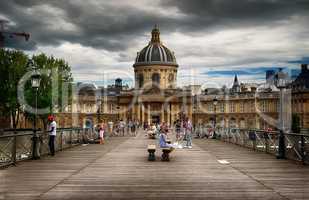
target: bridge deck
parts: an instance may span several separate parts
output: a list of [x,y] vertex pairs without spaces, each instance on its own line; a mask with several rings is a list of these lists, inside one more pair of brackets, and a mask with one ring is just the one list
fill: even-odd
[[[82,146],[77,147],[57,153],[55,157],[46,157],[36,161],[27,161],[19,163],[17,167],[12,167],[0,171],[0,199],[109,199],[247,199],[309,199],[309,167],[295,164],[294,162],[285,160],[276,160],[273,156],[262,153],[254,152],[244,148],[212,140],[194,140],[194,149],[179,149],[171,153],[171,162],[162,162],[158,159],[154,162],[147,161],[147,154],[146,150],[147,144],[154,143],[154,140],[145,139],[143,133],[134,138],[112,138],[107,144]],[[231,163],[223,164],[217,160],[225,160]],[[157,157],[161,154],[157,151]]]

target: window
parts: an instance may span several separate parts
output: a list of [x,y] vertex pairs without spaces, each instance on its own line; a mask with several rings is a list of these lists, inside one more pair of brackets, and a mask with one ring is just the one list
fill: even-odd
[[279,110],[279,104],[277,100],[275,100],[273,104],[274,108],[273,106],[273,111],[276,112],[280,111]]
[[144,79],[143,74],[139,74],[138,77],[138,87],[141,88],[143,87],[144,83]]
[[230,113],[234,113],[235,111],[235,103],[234,102],[230,102],[229,107],[229,109]]
[[255,101],[250,101],[250,112],[255,112],[255,108],[256,110],[255,105]]
[[213,111],[213,104],[212,103],[208,103],[208,111],[211,112]]
[[168,79],[170,82],[174,81],[174,76],[171,72],[168,77]]
[[160,82],[160,74],[156,73],[155,72],[152,76],[152,85],[154,86],[158,86],[159,88]]
[[169,88],[173,88],[174,84],[174,76],[171,72],[168,77],[169,84]]
[[240,102],[240,111],[241,113],[245,112],[245,107],[243,102]]
[[224,103],[220,103],[219,106],[219,112],[224,113],[225,111],[225,104]]
[[260,102],[260,107],[262,108],[260,108],[262,112],[267,112],[267,104],[266,100],[262,100],[261,104]]

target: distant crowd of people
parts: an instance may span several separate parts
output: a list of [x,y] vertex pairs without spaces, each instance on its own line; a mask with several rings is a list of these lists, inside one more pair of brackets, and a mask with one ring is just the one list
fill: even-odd
[[103,143],[104,138],[111,136],[136,136],[137,131],[140,126],[139,122],[136,120],[131,120],[127,121],[127,122],[121,119],[117,122],[109,121],[106,123],[103,122],[103,123],[97,125],[94,129],[94,131],[95,131],[102,142]]
[[[160,123],[162,124],[157,123],[153,123],[149,125],[146,122],[144,125],[144,130],[146,131],[146,135],[150,138],[159,138],[159,144],[161,148],[173,148],[171,149],[178,148],[192,148],[192,142],[193,128],[192,123],[189,119],[188,117],[182,119],[178,119],[174,122],[173,127],[169,127],[165,122]],[[176,134],[176,141],[172,144],[173,143],[169,140],[168,133],[173,133],[175,132]]]
[[[96,126],[91,130],[95,135],[96,138],[99,139],[99,143],[103,144],[106,139],[111,136],[136,136],[138,129],[141,128],[145,130],[147,136],[151,138],[159,138],[159,144],[161,148],[192,148],[192,138],[194,133],[200,138],[213,136],[213,129],[209,128],[207,129],[206,134],[204,130],[203,132],[201,126],[197,127],[194,132],[192,123],[187,116],[186,118],[178,119],[170,127],[166,122],[159,123],[155,123],[149,124],[146,122],[142,124],[137,120],[128,120],[127,122],[122,119],[115,122],[109,121],[106,123],[101,123]],[[49,144],[50,155],[55,156],[55,140],[57,132],[57,124],[54,116],[49,116],[48,119],[49,123],[48,130],[49,135],[49,139],[48,146]],[[168,137],[168,133],[175,133],[175,142],[172,144]],[[89,143],[88,133],[83,136],[83,143]]]

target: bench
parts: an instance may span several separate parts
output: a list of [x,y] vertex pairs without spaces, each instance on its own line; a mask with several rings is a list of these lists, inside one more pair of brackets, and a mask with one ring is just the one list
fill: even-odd
[[149,161],[155,161],[155,156],[156,146],[153,144],[149,144],[151,145],[148,145],[147,149],[149,153],[148,160]]
[[169,155],[173,150],[173,148],[161,148],[163,153],[162,152],[161,160],[164,161],[170,161],[169,156]]

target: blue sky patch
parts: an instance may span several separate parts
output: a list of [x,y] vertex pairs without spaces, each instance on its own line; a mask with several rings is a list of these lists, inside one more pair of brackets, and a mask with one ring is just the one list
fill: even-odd
[[[234,76],[235,74],[240,75],[259,75],[263,75],[265,74],[267,70],[274,70],[276,71],[280,68],[278,67],[257,67],[255,68],[247,68],[235,70],[216,70],[204,72],[204,74],[206,74],[210,76],[216,77],[217,76]],[[285,69],[285,67],[282,68]]]

